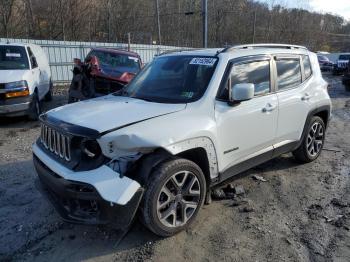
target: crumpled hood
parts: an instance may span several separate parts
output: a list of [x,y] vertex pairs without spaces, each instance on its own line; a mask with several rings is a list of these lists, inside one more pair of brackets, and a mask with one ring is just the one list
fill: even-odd
[[28,70],[0,70],[0,83],[8,83],[18,81],[25,80],[27,79],[26,75],[31,71]]
[[92,99],[86,100],[76,103],[66,105],[52,110],[47,113],[49,116],[68,123],[94,129],[101,133],[110,130],[115,129],[141,121],[167,114],[176,112],[185,109],[186,104],[166,104],[149,102],[133,98],[110,95]]

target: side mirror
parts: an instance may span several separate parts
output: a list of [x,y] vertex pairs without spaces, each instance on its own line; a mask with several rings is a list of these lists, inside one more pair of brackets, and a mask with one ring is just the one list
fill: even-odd
[[250,83],[240,83],[242,84],[237,84],[231,87],[230,94],[230,102],[239,102],[249,100],[253,98],[254,96],[254,92],[255,88],[254,84]]

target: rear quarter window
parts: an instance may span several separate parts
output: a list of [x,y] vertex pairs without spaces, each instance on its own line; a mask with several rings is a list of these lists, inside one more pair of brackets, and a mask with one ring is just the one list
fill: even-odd
[[310,61],[309,56],[305,55],[302,56],[302,61],[304,69],[305,79],[308,79],[312,74],[311,64]]

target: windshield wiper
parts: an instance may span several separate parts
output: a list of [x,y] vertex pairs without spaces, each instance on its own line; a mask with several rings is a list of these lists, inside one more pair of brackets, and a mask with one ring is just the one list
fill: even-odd
[[143,97],[134,96],[130,98],[133,98],[146,101],[149,102],[155,102],[151,99]]

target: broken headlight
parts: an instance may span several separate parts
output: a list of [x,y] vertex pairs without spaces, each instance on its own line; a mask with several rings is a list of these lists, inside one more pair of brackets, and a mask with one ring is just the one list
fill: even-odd
[[82,153],[86,155],[88,158],[95,159],[99,157],[102,153],[101,149],[97,141],[95,140],[89,140],[85,139],[87,140],[83,140],[81,146]]
[[76,170],[74,171],[85,171],[95,169],[99,167],[107,161],[108,161],[102,153],[101,147],[100,146],[96,140],[86,139],[82,139],[80,143],[80,146],[77,147],[77,155],[79,156],[80,160],[79,160],[77,165],[74,169]]

